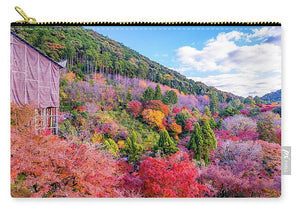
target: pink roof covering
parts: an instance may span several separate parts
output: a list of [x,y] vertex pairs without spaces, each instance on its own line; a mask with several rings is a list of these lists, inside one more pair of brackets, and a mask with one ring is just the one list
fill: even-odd
[[16,36],[11,34],[11,96],[11,101],[19,105],[31,104],[38,105],[39,108],[54,107],[59,107],[59,83],[60,71],[61,67],[55,62],[43,54],[21,39]]

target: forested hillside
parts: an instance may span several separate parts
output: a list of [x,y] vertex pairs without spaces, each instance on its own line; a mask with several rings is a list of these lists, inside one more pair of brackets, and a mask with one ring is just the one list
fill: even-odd
[[225,102],[238,97],[230,93],[223,92],[213,87],[210,87],[200,82],[196,82],[187,78],[179,73],[157,63],[129,48],[94,31],[86,29],[82,27],[43,27],[39,26],[35,27],[19,27],[15,26],[11,29],[18,35],[47,55],[57,61],[68,59],[68,69],[74,71],[77,75],[82,77],[86,74],[97,72],[103,72],[107,74],[118,74],[132,78],[135,77],[142,79],[147,79],[154,82],[160,83],[179,90],[185,94],[198,94],[202,95],[216,92],[220,101]]
[[[60,74],[60,84],[56,86],[59,93],[59,106],[55,120],[58,124],[58,133],[51,132],[49,120],[38,113],[40,109],[30,105],[21,106],[11,103],[11,196],[17,197],[191,197],[280,197],[281,191],[281,103],[266,103],[257,96],[240,99],[188,79],[176,72],[162,66],[118,43],[89,30],[79,27],[14,27],[14,31],[33,45],[55,60],[68,59],[68,70]],[[45,129],[36,129],[41,124],[46,124]]]
[[274,92],[268,93],[261,97],[261,99],[265,101],[270,103],[273,102],[280,102],[281,100],[281,90],[281,89]]

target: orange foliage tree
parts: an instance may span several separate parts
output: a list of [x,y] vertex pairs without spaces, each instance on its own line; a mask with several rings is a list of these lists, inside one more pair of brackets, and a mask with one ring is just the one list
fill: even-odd
[[144,103],[144,109],[150,109],[160,111],[166,115],[171,111],[169,110],[167,105],[165,105],[162,101],[158,100],[151,100]]
[[145,122],[152,128],[156,127],[160,130],[164,129],[163,128],[163,125],[162,121],[165,116],[161,111],[149,109],[145,109],[142,113],[143,118],[144,122]]

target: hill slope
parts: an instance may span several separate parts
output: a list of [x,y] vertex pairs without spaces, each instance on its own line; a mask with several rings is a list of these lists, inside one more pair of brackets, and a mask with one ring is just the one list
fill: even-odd
[[268,93],[261,97],[262,100],[269,102],[280,102],[281,100],[281,90],[281,89],[274,92]]
[[57,61],[64,59],[68,59],[67,68],[80,74],[84,74],[100,71],[106,73],[118,74],[132,78],[137,77],[141,79],[146,79],[166,85],[179,90],[185,94],[209,94],[213,92],[217,92],[220,102],[228,101],[233,98],[242,98],[229,93],[223,92],[213,87],[209,87],[201,82],[196,82],[188,78],[173,70],[159,64],[131,49],[94,31],[86,29],[82,27],[64,26],[65,27],[57,26],[12,26],[12,30],[18,35],[23,38],[53,59]]

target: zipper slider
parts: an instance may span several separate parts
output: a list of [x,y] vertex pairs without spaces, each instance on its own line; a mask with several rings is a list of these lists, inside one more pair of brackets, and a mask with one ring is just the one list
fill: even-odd
[[17,21],[17,23],[33,24],[36,24],[36,19],[31,17],[28,17],[27,15],[20,7],[16,6],[15,9],[24,19],[24,20]]

